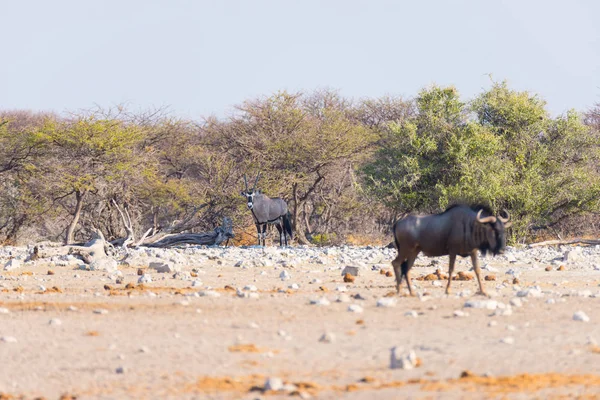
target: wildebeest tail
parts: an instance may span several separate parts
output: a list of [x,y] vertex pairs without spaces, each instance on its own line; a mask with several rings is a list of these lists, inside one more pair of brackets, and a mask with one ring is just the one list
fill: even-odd
[[293,237],[291,221],[291,213],[289,212],[283,216],[283,222],[285,231],[289,236],[291,240]]

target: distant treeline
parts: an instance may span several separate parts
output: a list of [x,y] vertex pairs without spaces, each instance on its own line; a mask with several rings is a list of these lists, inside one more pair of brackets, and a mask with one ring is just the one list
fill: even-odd
[[504,83],[494,83],[491,88],[470,101],[461,100],[456,88],[433,86],[422,90],[414,99],[389,97],[352,101],[331,90],[308,93],[280,93],[247,101],[237,107],[231,117],[195,121],[176,118],[161,110],[133,113],[121,107],[58,115],[19,110],[0,111],[0,242],[10,243],[49,240],[70,242],[87,240],[93,227],[100,229],[110,241],[126,235],[120,210],[129,215],[132,227],[138,237],[148,230],[205,231],[220,225],[224,215],[233,218],[236,232],[253,224],[241,192],[246,173],[251,184],[259,170],[263,174],[258,186],[270,197],[280,196],[289,203],[296,235],[299,243],[364,243],[388,236],[392,221],[408,212],[436,212],[455,202],[484,202],[496,210],[508,209],[513,219],[512,241],[528,240],[543,232],[560,232],[561,223],[586,216],[592,218],[600,209],[600,104],[581,113],[574,110],[553,118],[540,97],[526,92],[513,91]]

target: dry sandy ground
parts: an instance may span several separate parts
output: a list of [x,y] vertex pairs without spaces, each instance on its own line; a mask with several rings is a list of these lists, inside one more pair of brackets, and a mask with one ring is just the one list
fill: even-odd
[[[287,270],[293,279],[283,282],[278,278],[283,268],[263,267],[244,269],[209,262],[198,271],[200,279],[220,293],[220,297],[194,297],[200,288],[190,288],[190,281],[173,280],[169,274],[153,274],[155,281],[139,288],[136,268],[123,269],[124,282],[116,286],[103,272],[75,271],[67,267],[54,267],[50,276],[46,266],[24,267],[2,275],[19,276],[20,280],[4,280],[0,298],[0,325],[0,351],[0,398],[76,398],[235,399],[309,397],[322,399],[463,398],[600,398],[600,348],[594,345],[594,337],[600,342],[600,298],[574,296],[577,291],[588,290],[595,296],[600,292],[600,271],[569,270],[561,271],[528,270],[521,275],[520,287],[535,285],[552,292],[539,298],[523,298],[523,307],[514,307],[511,316],[492,316],[492,310],[463,308],[465,302],[482,296],[457,296],[463,290],[477,291],[476,281],[453,282],[454,295],[444,296],[443,288],[426,281],[415,282],[424,298],[399,297],[396,307],[376,307],[377,300],[393,290],[393,279],[374,271],[363,271],[353,284],[344,284],[339,270],[298,266]],[[509,265],[494,260],[496,282],[485,282],[494,299],[508,304],[516,293],[511,276],[503,274],[508,268],[519,269],[519,263]],[[390,348],[395,345],[415,350],[422,366],[410,370],[390,369]],[[267,377],[278,377],[297,386],[297,391],[261,392]],[[226,286],[237,288],[250,284],[256,285],[260,298],[241,298]],[[351,299],[350,303],[335,302],[341,285],[347,285],[349,296],[360,294],[365,300]],[[591,322],[573,321],[573,313],[584,310]],[[413,268],[413,278],[432,272],[434,267]],[[311,305],[309,300],[325,296],[331,301],[331,305]],[[364,313],[348,312],[349,303],[363,306]],[[336,336],[329,344],[318,340],[326,332]],[[454,317],[455,310],[467,311],[468,316]],[[287,290],[291,282],[301,285],[298,290]],[[468,263],[464,261],[457,268],[466,272]],[[410,310],[417,311],[418,317],[404,316]],[[513,345],[501,342],[510,336],[514,339]],[[137,286],[133,289],[124,289],[127,282]],[[40,293],[40,283],[50,290]],[[496,288],[504,280],[511,284]],[[317,277],[322,283],[308,283]],[[101,308],[109,313],[94,313]],[[445,257],[440,266],[446,269]]]

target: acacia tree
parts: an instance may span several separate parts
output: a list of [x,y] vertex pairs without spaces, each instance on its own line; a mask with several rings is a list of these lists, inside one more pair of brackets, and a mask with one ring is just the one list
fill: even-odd
[[79,221],[86,198],[91,194],[98,194],[110,182],[128,175],[135,167],[135,161],[132,155],[136,145],[143,137],[143,130],[136,126],[114,119],[102,119],[93,115],[81,115],[67,120],[47,119],[40,130],[41,139],[49,146],[49,154],[44,161],[41,168],[47,180],[47,195],[54,203],[59,204],[67,210],[70,215],[64,239],[65,244],[73,243],[75,229]]

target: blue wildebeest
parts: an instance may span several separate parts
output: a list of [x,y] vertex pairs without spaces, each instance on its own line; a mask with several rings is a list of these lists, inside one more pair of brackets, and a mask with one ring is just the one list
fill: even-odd
[[290,215],[286,202],[280,198],[275,198],[271,199],[255,188],[260,177],[260,172],[259,172],[254,183],[252,190],[248,190],[248,184],[246,175],[244,174],[245,190],[240,193],[246,198],[248,207],[252,213],[258,233],[258,245],[265,245],[267,225],[271,224],[276,226],[280,237],[280,246],[288,245],[288,236],[292,239],[292,229],[290,219]]
[[449,294],[456,256],[466,257],[470,256],[479,285],[479,293],[486,295],[481,281],[477,255],[477,249],[484,255],[489,251],[494,255],[503,253],[506,244],[505,237],[505,229],[511,226],[510,217],[505,210],[505,217],[500,216],[495,217],[487,206],[478,205],[470,207],[465,205],[453,205],[440,214],[432,215],[410,215],[396,222],[393,227],[394,242],[399,254],[392,262],[396,279],[396,289],[399,294],[401,279],[405,277],[410,295],[413,295],[409,276],[409,272],[417,256],[421,252],[430,257],[449,255],[449,272],[446,293]]

